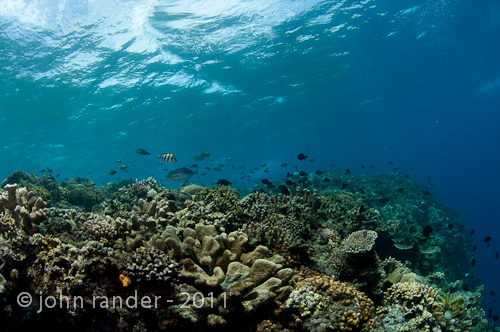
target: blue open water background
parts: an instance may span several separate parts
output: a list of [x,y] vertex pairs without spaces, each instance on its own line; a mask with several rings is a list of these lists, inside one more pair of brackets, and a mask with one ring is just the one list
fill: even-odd
[[[315,0],[163,1],[55,1],[0,0],[0,179],[5,178],[17,168],[41,175],[41,170],[51,168],[59,181],[76,176],[91,178],[96,184],[153,176],[170,189],[181,183],[164,181],[166,173],[176,167],[199,163],[202,184],[209,185],[223,177],[238,187],[250,187],[262,178],[281,180],[294,164],[306,171],[349,167],[354,173],[397,172],[408,174],[427,186],[465,219],[477,238],[476,269],[485,284],[485,308],[499,314],[499,306],[490,290],[499,294],[500,260],[493,257],[500,248],[500,2],[493,0],[409,0],[319,1]],[[179,161],[175,166],[159,164],[154,155],[165,152],[175,154]],[[215,160],[197,162],[193,157],[207,150]],[[315,160],[299,162],[296,157],[300,151]],[[249,174],[248,170],[267,163],[269,174],[260,169]],[[152,156],[134,154],[135,148],[145,148]],[[493,237],[489,247],[482,241],[486,235]],[[220,172],[204,170],[223,164]],[[288,162],[289,169],[279,166]]]

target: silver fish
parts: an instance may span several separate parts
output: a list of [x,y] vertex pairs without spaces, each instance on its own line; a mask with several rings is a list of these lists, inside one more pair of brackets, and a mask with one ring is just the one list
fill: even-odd
[[189,180],[195,173],[198,177],[199,180],[198,169],[194,172],[191,170],[185,167],[177,169],[175,169],[168,173],[166,179],[166,181],[174,181]]

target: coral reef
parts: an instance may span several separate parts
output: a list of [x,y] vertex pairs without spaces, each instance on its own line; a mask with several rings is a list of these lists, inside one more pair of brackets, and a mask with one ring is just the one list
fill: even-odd
[[[166,190],[155,179],[127,180],[101,187],[84,178],[68,179],[59,184],[50,173],[40,177],[17,171],[2,183],[0,206],[0,322],[6,330],[54,327],[59,330],[92,331],[224,330],[257,331],[491,331],[481,307],[481,286],[471,293],[462,276],[472,271],[456,258],[467,260],[467,238],[461,220],[427,190],[410,179],[396,174],[358,176],[342,171],[329,171],[289,177],[300,186],[281,192],[274,185],[240,196],[241,191],[227,186],[207,187],[188,185],[180,189]],[[16,306],[16,296],[23,292],[41,297],[26,307]],[[48,309],[44,299],[54,298],[56,305]],[[142,305],[127,306],[128,300]],[[457,227],[443,227],[450,222]],[[43,315],[34,314],[43,308]]]
[[317,277],[308,278],[298,282],[286,302],[286,309],[293,308],[297,313],[297,319],[302,327],[308,331],[325,331],[329,330],[348,331],[367,331],[372,328],[375,315],[375,309],[373,301],[364,294],[351,285],[337,281],[330,277],[326,276],[319,276]]

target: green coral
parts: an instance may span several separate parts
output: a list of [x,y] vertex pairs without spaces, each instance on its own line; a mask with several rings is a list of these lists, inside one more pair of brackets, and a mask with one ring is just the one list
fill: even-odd
[[463,318],[465,315],[465,300],[461,297],[455,296],[451,296],[451,299],[450,296],[450,292],[449,290],[443,298],[443,296],[439,296],[439,300],[443,303],[443,310],[445,313],[445,317],[447,312],[450,312],[451,315],[450,318]]

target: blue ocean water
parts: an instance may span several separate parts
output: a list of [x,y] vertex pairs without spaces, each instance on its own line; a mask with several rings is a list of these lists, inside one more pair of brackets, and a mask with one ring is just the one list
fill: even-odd
[[[162,1],[30,1],[0,0],[0,179],[6,178],[16,168],[39,174],[50,168],[59,180],[78,176],[91,178],[96,184],[153,176],[170,189],[181,183],[164,181],[167,172],[178,166],[198,164],[202,184],[209,185],[224,177],[240,188],[250,187],[262,178],[281,179],[296,165],[307,172],[320,169],[349,167],[354,173],[401,172],[432,188],[438,197],[453,208],[475,229],[477,272],[485,286],[485,307],[498,315],[500,309],[490,291],[500,294],[497,281],[500,274],[500,262],[494,255],[500,250],[500,190],[500,3],[495,0],[406,0],[320,1],[316,0]],[[179,161],[176,165],[159,164],[156,153],[174,153]],[[195,161],[194,157],[206,151],[214,160]],[[314,160],[299,161],[295,158],[300,151]],[[137,147],[152,152],[148,157],[133,152]],[[490,245],[483,242],[485,236],[492,236]]]

